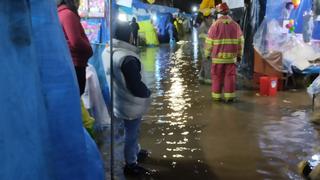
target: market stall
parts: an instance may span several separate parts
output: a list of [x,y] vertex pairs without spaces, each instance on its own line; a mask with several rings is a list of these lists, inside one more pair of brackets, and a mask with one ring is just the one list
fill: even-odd
[[[306,74],[320,73],[318,62],[320,55],[319,41],[315,38],[318,35],[317,28],[312,28],[318,23],[317,16],[313,16],[312,0],[301,0],[299,4],[296,0],[291,1],[285,0],[280,1],[267,1],[266,8],[266,15],[262,23],[257,30],[254,36],[253,42],[255,51],[255,57],[254,72],[264,75],[276,75],[280,79],[287,80],[288,75],[297,73]],[[268,66],[270,71],[258,68],[262,64],[267,64],[264,66]],[[314,17],[316,21],[312,21]],[[258,61],[260,59],[263,61]]]

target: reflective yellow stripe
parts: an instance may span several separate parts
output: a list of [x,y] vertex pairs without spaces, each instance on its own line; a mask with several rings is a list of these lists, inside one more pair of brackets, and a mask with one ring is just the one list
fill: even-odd
[[216,22],[217,24],[220,23],[228,24],[232,22],[232,20],[230,19],[218,19]]
[[243,44],[244,44],[244,36],[242,36],[238,39],[240,39],[240,43]]
[[236,97],[236,93],[224,93],[225,100],[226,98],[227,100],[230,99],[234,99]]
[[213,44],[213,40],[209,38],[206,38],[206,42],[205,40],[206,44],[212,45]]
[[240,38],[240,47],[241,45],[239,52],[240,57],[244,56],[243,55],[244,49],[244,38],[242,35]]
[[221,99],[222,95],[221,93],[212,93],[212,98],[215,99]]
[[233,21],[229,19],[225,19],[227,20],[222,20],[222,23],[227,24],[231,23]]
[[211,40],[211,43],[214,45],[240,45],[240,40],[238,39],[220,39],[218,40]]
[[236,58],[228,59],[214,58],[212,60],[213,65],[214,64],[229,64],[236,63]]
[[225,59],[232,59],[236,57],[237,55],[237,53],[218,53],[218,58]]

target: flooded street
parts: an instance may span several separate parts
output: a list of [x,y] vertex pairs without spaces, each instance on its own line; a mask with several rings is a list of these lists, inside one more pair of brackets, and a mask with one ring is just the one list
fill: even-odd
[[320,151],[320,144],[319,127],[310,122],[311,110],[311,100],[305,92],[305,90],[280,92],[276,97],[259,97],[256,91],[238,90],[239,100],[233,104],[218,103],[211,101],[210,85],[200,85],[198,81],[198,59],[197,44],[190,41],[179,42],[175,47],[163,46],[143,49],[140,54],[145,68],[147,81],[153,92],[153,101],[149,112],[144,118],[141,136],[141,145],[152,152],[151,158],[145,162],[145,166],[159,171],[159,175],[155,179],[238,179],[250,180],[267,179],[300,179],[296,167],[299,162]]

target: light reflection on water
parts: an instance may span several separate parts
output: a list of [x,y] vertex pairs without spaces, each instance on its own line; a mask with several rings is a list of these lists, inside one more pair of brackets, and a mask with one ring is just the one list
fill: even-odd
[[[194,141],[194,138],[190,139],[190,137],[194,137],[202,131],[193,126],[187,125],[193,120],[193,116],[189,112],[192,106],[192,100],[193,94],[191,93],[197,92],[198,85],[189,80],[196,77],[197,69],[186,70],[186,68],[194,67],[194,62],[190,61],[190,56],[193,51],[185,52],[186,46],[190,46],[189,41],[181,41],[169,51],[167,46],[160,46],[158,53],[154,55],[155,64],[154,79],[147,80],[151,82],[155,82],[153,86],[153,95],[152,112],[144,118],[152,119],[152,123],[156,124],[157,127],[149,131],[149,133],[160,135],[161,138],[158,138],[155,143],[163,146],[161,158],[181,159],[190,157],[190,154],[201,150],[197,147],[192,147],[194,143],[189,141]],[[173,161],[173,167],[179,162]],[[147,57],[142,57],[143,59]]]
[[[217,127],[221,129],[223,136],[216,140],[217,146],[213,143],[213,145],[218,155],[222,154],[226,157],[216,157],[219,161],[213,162],[214,166],[222,167],[222,177],[229,177],[228,170],[248,170],[249,177],[258,177],[255,179],[300,179],[300,177],[296,172],[296,166],[298,162],[317,152],[320,145],[318,132],[308,120],[308,113],[305,109],[287,108],[279,108],[279,103],[277,98],[270,99],[267,105],[257,106],[257,103],[267,101],[250,96],[249,104],[241,103],[232,106],[226,105],[216,106],[212,109],[204,106],[203,100],[209,98],[209,95],[205,97],[199,92],[199,84],[197,81],[197,70],[195,66],[194,56],[196,56],[197,47],[196,43],[184,42],[180,42],[174,49],[168,50],[169,46],[163,46],[147,52],[155,53],[149,57],[154,59],[153,65],[148,66],[147,76],[153,91],[153,101],[150,113],[145,117],[148,128],[144,135],[153,137],[148,139],[153,146],[159,158],[170,162],[168,165],[172,168],[176,168],[187,161],[192,163],[188,164],[195,172],[200,170],[195,168],[197,164],[204,164],[210,161],[202,156],[203,152],[202,146],[199,145],[199,141],[203,141],[203,134],[208,134],[216,137],[220,129],[213,129],[218,132],[208,132],[200,126],[199,118],[204,113],[211,114],[213,120],[209,123],[216,123]],[[248,164],[253,164],[252,169],[239,167],[244,162],[238,162],[247,160],[247,156],[258,159],[250,159]],[[233,143],[237,144],[243,139],[245,139],[241,145],[236,145],[243,149],[233,150],[225,149]],[[291,99],[284,98],[281,102],[285,103],[285,106],[291,106],[296,103]],[[250,150],[254,149],[256,154],[250,154],[250,152],[242,152],[247,149]],[[230,131],[230,128],[235,130],[235,132],[228,132],[229,136],[225,137],[225,131]],[[226,159],[239,164],[226,163]],[[220,112],[223,118],[216,118]],[[252,121],[248,121],[252,116],[256,116]],[[230,154],[222,152],[231,150]],[[203,172],[208,172],[204,167]],[[146,56],[142,58],[144,63]],[[245,113],[245,117],[239,117]],[[230,142],[223,143],[229,139]],[[249,126],[249,129],[243,128]]]

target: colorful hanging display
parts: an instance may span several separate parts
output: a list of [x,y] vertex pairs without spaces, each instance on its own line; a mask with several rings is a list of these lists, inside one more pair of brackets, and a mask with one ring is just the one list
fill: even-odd
[[90,17],[99,18],[103,18],[105,13],[105,4],[104,0],[80,0],[80,5],[78,11],[80,16],[83,17]]
[[99,34],[100,36],[101,24],[99,23],[91,22],[84,20],[82,20],[81,23],[90,42],[93,43],[99,43],[100,41],[99,42],[100,37]]
[[81,18],[82,17],[87,17],[88,15],[88,0],[80,0],[79,5],[78,12]]
[[294,6],[294,7],[296,10],[299,6],[301,2],[301,0],[292,0],[292,2]]
[[295,30],[294,21],[292,18],[290,21],[289,19],[289,22],[286,26],[287,29],[289,29],[290,33],[294,33]]

